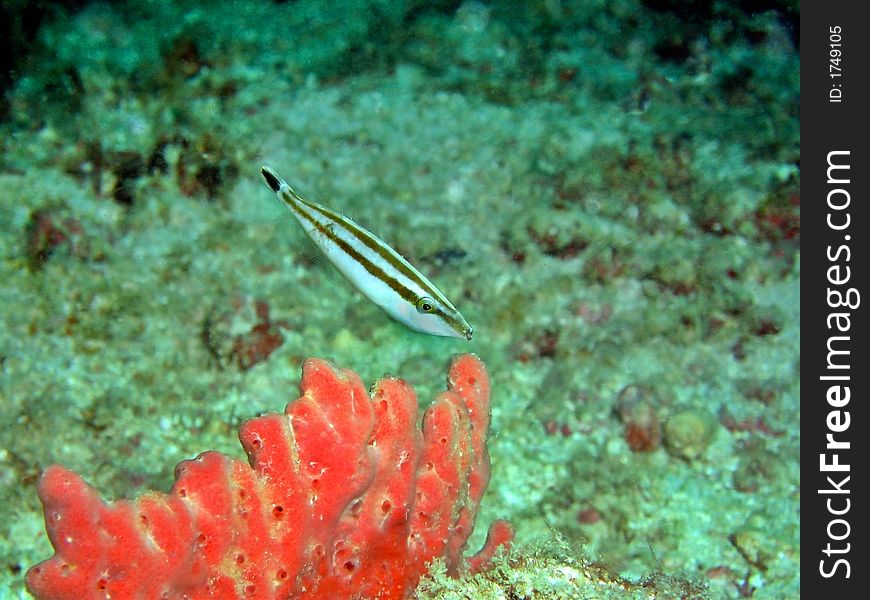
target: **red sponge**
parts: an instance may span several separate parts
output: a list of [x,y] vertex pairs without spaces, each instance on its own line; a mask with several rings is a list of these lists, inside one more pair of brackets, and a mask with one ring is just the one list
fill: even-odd
[[211,451],[177,465],[175,483],[169,494],[150,492],[133,501],[102,502],[96,491],[75,474],[59,466],[48,467],[39,481],[39,494],[45,509],[46,527],[56,555],[28,570],[27,586],[37,599],[208,599],[365,598],[401,599],[409,596],[432,559],[443,556],[450,573],[484,568],[497,547],[509,544],[514,533],[506,522],[494,522],[483,550],[466,561],[462,556],[490,475],[486,439],[489,423],[489,380],[481,361],[471,354],[457,357],[450,366],[447,392],[442,392],[424,415],[422,434],[417,426],[417,400],[413,389],[400,378],[378,380],[369,396],[357,374],[315,358],[304,361],[300,398],[289,403],[284,414],[270,414],[247,421],[240,427],[240,438],[250,465]]

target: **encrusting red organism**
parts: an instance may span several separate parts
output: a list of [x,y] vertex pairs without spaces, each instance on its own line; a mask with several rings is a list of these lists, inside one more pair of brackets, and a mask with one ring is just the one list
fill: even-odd
[[211,451],[177,465],[175,483],[168,494],[149,492],[135,500],[105,503],[78,475],[59,466],[48,467],[39,481],[39,494],[45,509],[46,528],[56,555],[27,571],[27,587],[37,599],[285,599],[289,598],[370,599],[401,599],[409,596],[432,559],[443,556],[450,573],[483,569],[499,546],[509,544],[513,534],[509,524],[499,520],[491,526],[485,546],[478,554],[465,560],[462,554],[489,478],[489,458],[485,443],[489,424],[489,380],[481,360],[467,353],[452,360],[447,388],[424,414],[422,433],[417,426],[417,396],[404,380],[388,377],[376,382],[370,397],[357,374],[315,358],[304,361],[300,398],[289,403],[284,414],[268,414],[243,423],[239,435],[251,465]]

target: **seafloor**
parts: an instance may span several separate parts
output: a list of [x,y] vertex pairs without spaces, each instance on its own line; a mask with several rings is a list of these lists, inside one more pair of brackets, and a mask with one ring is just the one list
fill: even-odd
[[[797,2],[569,1],[170,2],[3,2],[3,98],[0,104],[0,598],[25,598],[23,572],[51,554],[34,485],[42,468],[56,461],[80,473],[110,499],[170,487],[175,463],[211,448],[242,457],[235,431],[241,420],[281,408],[295,396],[303,357],[324,356],[372,381],[385,373],[399,374],[417,386],[423,403],[442,387],[447,361],[456,352],[473,351],[486,362],[493,380],[492,478],[471,544],[475,548],[493,518],[508,517],[518,530],[514,551],[486,576],[455,581],[438,574],[421,584],[421,598],[797,598],[799,594],[799,395],[800,237]],[[473,341],[426,336],[396,323],[305,252],[297,225],[264,185],[258,170],[266,162],[306,197],[336,205],[371,226],[441,287],[476,329]]]

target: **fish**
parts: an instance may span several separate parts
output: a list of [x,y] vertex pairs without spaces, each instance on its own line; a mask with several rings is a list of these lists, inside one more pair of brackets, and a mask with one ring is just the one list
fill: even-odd
[[282,203],[293,215],[316,246],[345,278],[364,295],[394,319],[416,331],[437,336],[472,339],[473,329],[452,302],[429,280],[388,244],[373,233],[339,212],[301,197],[268,166],[261,166],[261,173],[266,183]]

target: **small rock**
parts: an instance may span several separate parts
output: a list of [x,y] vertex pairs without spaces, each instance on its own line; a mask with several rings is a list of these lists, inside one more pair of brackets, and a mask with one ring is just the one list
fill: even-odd
[[718,423],[717,418],[706,410],[691,408],[687,408],[674,413],[667,421],[664,426],[664,436],[666,448],[671,455],[688,460],[692,460],[701,456],[705,451],[714,437]]

